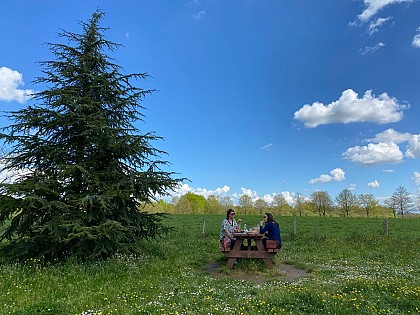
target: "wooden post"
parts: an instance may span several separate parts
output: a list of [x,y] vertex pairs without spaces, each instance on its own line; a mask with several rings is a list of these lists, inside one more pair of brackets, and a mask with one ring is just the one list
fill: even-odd
[[203,217],[203,224],[202,235],[205,236],[205,220]]
[[384,221],[384,233],[387,238],[389,237],[389,230],[388,221],[386,218]]
[[292,234],[295,238],[296,234],[296,219],[297,218],[293,217],[293,225]]

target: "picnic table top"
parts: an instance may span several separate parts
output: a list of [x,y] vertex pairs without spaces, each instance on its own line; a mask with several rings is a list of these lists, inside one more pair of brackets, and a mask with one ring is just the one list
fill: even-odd
[[243,238],[258,239],[262,239],[264,235],[262,234],[257,233],[250,231],[246,232],[244,231],[242,232],[234,232],[233,235],[234,237],[239,238]]

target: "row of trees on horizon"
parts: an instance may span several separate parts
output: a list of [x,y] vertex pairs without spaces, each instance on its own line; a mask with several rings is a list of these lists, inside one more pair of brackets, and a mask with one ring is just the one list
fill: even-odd
[[349,189],[345,189],[337,195],[334,199],[325,191],[317,191],[311,194],[309,198],[297,193],[293,204],[288,203],[284,196],[280,195],[275,195],[271,203],[261,198],[254,200],[248,195],[245,194],[240,197],[236,205],[230,196],[219,196],[211,195],[207,197],[190,192],[178,197],[174,197],[171,202],[160,200],[151,204],[145,205],[146,210],[170,213],[187,214],[224,214],[228,208],[234,208],[243,215],[252,214],[260,215],[266,212],[270,212],[274,215],[287,215],[306,216],[310,215],[329,216],[338,216],[395,217],[399,216],[402,218],[408,213],[414,210],[420,210],[420,198],[414,199],[404,187],[400,186],[395,191],[392,196],[386,199],[383,205],[380,204],[373,194],[358,194],[352,193]]

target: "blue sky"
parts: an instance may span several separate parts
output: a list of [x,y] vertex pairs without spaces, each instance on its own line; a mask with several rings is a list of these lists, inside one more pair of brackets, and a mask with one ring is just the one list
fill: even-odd
[[[358,194],[372,193],[380,200],[392,194],[398,186],[403,186],[414,195],[420,192],[420,1],[386,0],[293,0],[271,1],[244,0],[126,1],[10,1],[3,2],[0,8],[0,109],[6,111],[21,108],[31,103],[27,93],[45,88],[31,82],[42,73],[36,62],[53,58],[44,42],[61,42],[57,35],[60,29],[76,32],[82,31],[77,21],[86,21],[98,7],[108,13],[102,25],[109,27],[108,39],[125,45],[112,55],[127,73],[148,72],[152,77],[138,86],[160,90],[145,99],[146,121],[138,126],[142,131],[154,131],[166,139],[153,145],[168,152],[167,158],[172,164],[170,170],[190,179],[177,193],[190,191],[207,196],[211,194],[231,196],[236,199],[243,193],[270,201],[275,194],[283,194],[290,203],[297,192],[307,196],[317,190],[327,191],[333,198],[346,187]],[[11,123],[1,117],[0,126]]]

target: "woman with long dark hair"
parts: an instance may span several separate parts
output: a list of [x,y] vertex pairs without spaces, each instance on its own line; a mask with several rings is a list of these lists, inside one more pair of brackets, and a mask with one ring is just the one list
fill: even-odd
[[282,242],[279,224],[275,221],[272,214],[270,213],[265,213],[263,219],[264,220],[260,222],[260,234],[266,234],[267,237],[263,238],[262,240],[264,244],[265,247],[266,245],[267,240],[272,240],[277,241],[278,247],[279,248],[281,248],[282,244]]
[[220,241],[222,245],[222,246],[226,246],[226,244],[230,244],[231,247],[233,247],[235,243],[235,238],[233,237],[233,233],[240,230],[241,221],[243,220],[239,219],[237,224],[235,217],[235,212],[233,209],[229,209],[228,208],[226,217],[222,222],[222,226],[220,236]]

